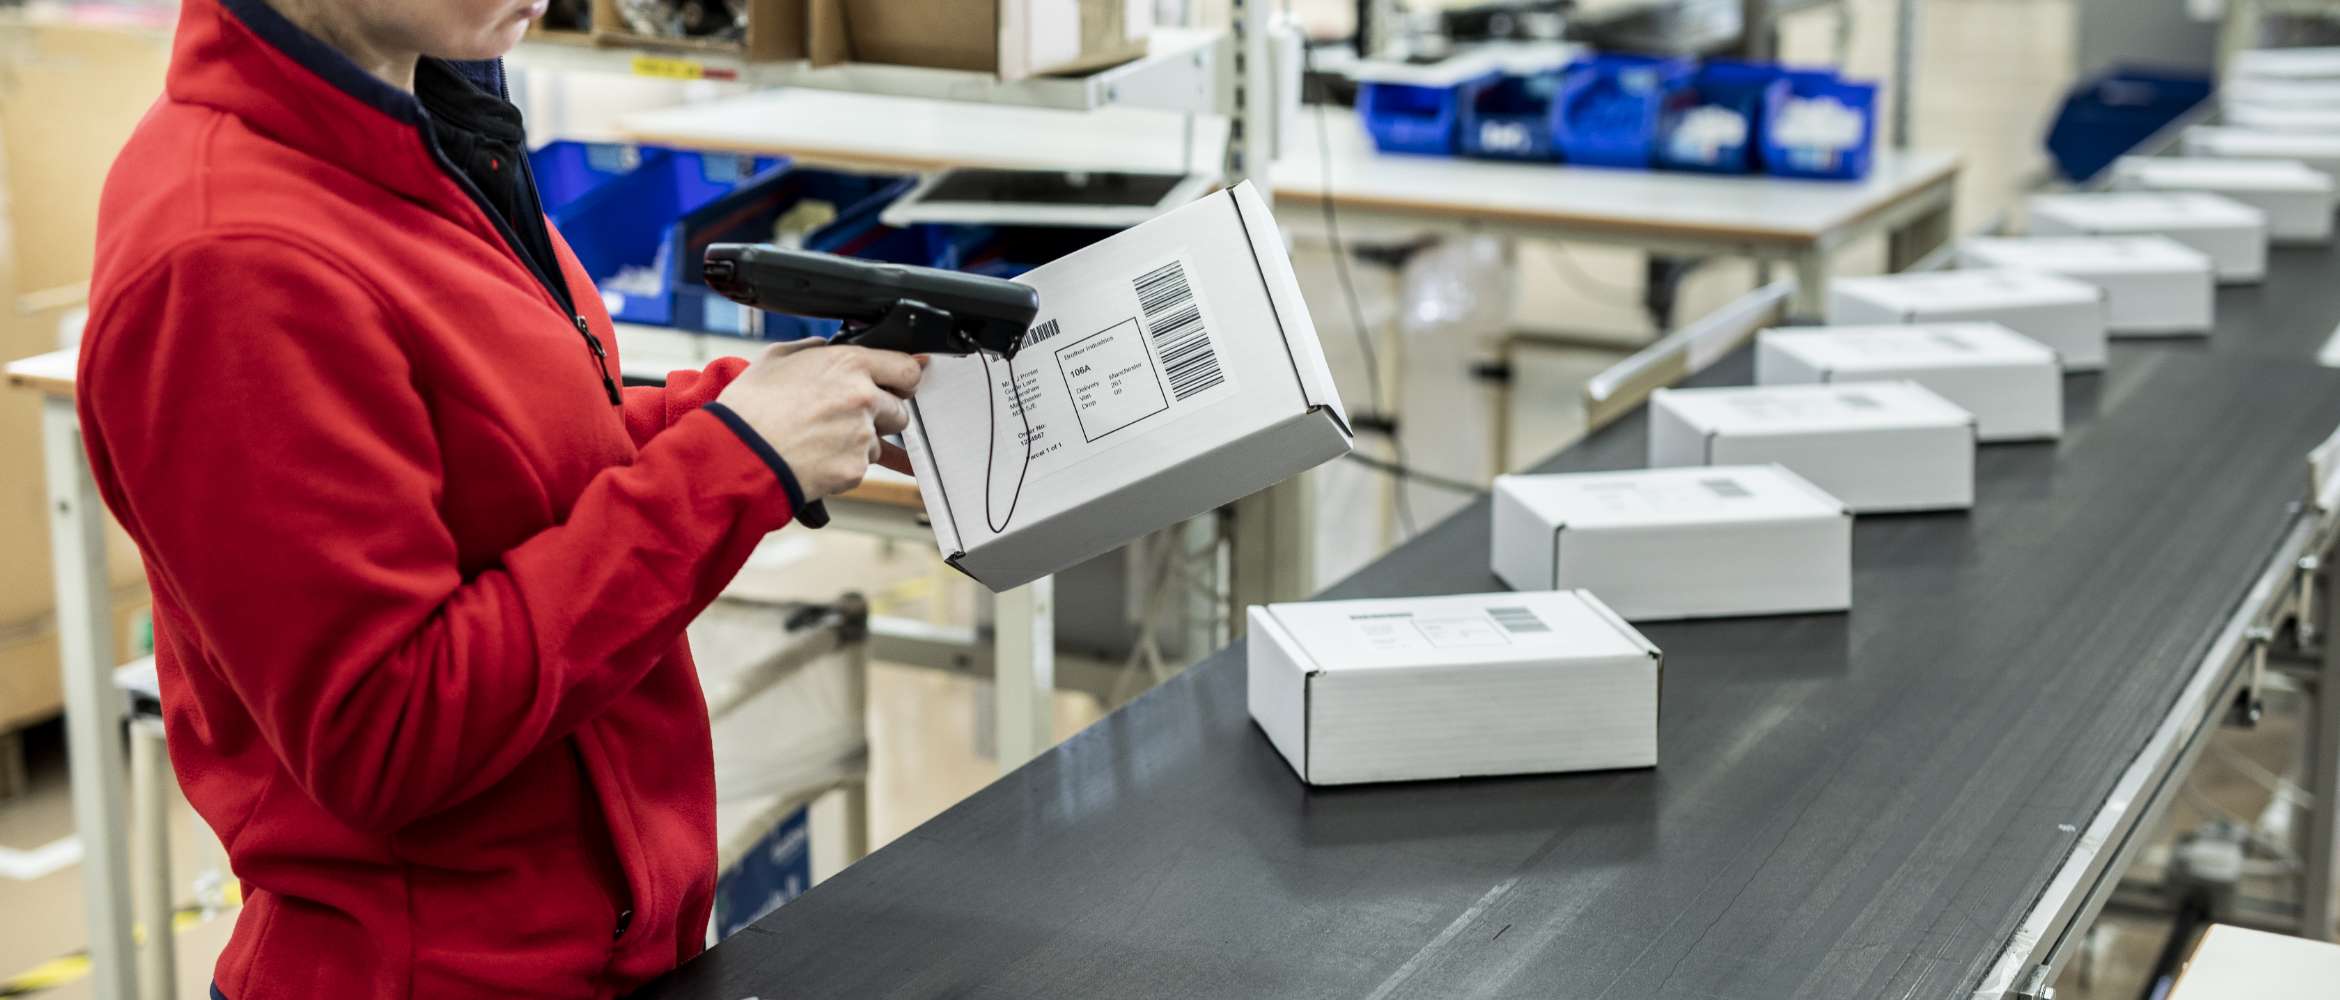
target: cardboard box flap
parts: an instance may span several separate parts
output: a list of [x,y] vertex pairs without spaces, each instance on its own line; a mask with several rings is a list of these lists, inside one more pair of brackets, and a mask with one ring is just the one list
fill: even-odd
[[[1284,246],[1280,228],[1250,181],[1244,181],[1228,192],[1251,242],[1264,286],[1279,323],[1311,331],[1316,329]],[[1319,339],[1313,336],[1296,338],[1287,334],[1284,338],[1302,394],[1310,406],[1327,408],[1344,433],[1353,435]],[[1259,246],[1275,247],[1277,252],[1259,253]]]

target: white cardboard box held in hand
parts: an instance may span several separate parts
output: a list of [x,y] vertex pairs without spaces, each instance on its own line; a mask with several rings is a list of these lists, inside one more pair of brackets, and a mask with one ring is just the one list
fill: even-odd
[[1756,381],[1760,386],[1909,380],[1917,382],[1975,415],[1977,440],[1988,442],[2059,438],[2062,427],[2062,378],[2056,355],[2046,347],[2003,326],[1989,322],[1905,326],[1789,328],[1761,331],[1756,344]]
[[2130,236],[2062,236],[1974,237],[1962,241],[1957,252],[1960,266],[1970,268],[2009,268],[2058,274],[2095,285],[2106,293],[2106,320],[2108,335],[2206,334],[2212,328],[2216,280],[2209,256],[2163,235]]
[[2264,279],[2268,242],[2266,213],[2230,198],[2205,192],[2162,192],[2130,191],[2033,195],[2027,202],[2028,232],[2034,235],[2164,235],[2210,256],[2219,283],[2254,283]]
[[1780,465],[1762,465],[1499,477],[1493,489],[1491,568],[1508,585],[1523,592],[1577,587],[1589,591],[1629,621],[1835,611],[1850,608],[1851,512],[1840,501]]
[[2334,179],[2297,160],[2130,156],[2119,159],[2110,170],[2111,186],[2119,189],[2210,192],[2259,208],[2267,217],[2270,239],[2277,244],[2321,244],[2332,240],[2335,210],[2340,210]]
[[1661,652],[1598,600],[1582,590],[1281,604],[1249,608],[1248,707],[1254,720],[1303,781],[1316,786],[1655,766]]
[[1217,193],[1029,272],[1018,280],[1039,290],[1040,316],[1013,361],[983,356],[934,358],[913,401],[913,423],[904,437],[939,545],[949,562],[995,591],[1020,585],[1274,484],[1349,451],[1352,436],[1274,221],[1249,184]]
[[1838,279],[1831,284],[1826,320],[1832,325],[1903,325],[1969,321],[1999,323],[2052,349],[2066,371],[2091,371],[2103,368],[2106,361],[2106,294],[2099,287],[2071,278],[2036,271],[1991,269],[1910,273]]
[[1860,514],[1970,508],[1973,501],[1975,439],[1974,416],[1915,381],[1831,385],[1658,389],[1650,398],[1649,466],[1716,466],[1773,463],[1784,465]]

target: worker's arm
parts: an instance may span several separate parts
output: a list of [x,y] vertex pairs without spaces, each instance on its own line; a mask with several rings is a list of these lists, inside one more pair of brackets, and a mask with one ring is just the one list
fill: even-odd
[[305,792],[356,829],[391,830],[477,794],[631,689],[742,564],[759,538],[791,519],[796,491],[783,462],[734,413],[702,408],[679,416],[627,465],[602,470],[559,518],[466,579],[442,513],[444,473],[528,476],[475,467],[494,449],[444,453],[393,312],[353,269],[278,236],[245,236],[184,246],[104,305],[84,361],[83,417],[109,501],[145,544],[158,583],[182,602],[216,662],[188,667],[222,672]]
[[668,373],[664,385],[627,387],[623,391],[623,416],[628,432],[638,447],[645,445],[657,434],[715,399],[749,363],[742,358],[728,357],[715,360],[702,370],[679,370]]

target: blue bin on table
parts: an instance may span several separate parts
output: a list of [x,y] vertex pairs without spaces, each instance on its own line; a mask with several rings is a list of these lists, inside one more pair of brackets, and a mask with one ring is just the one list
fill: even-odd
[[2209,76],[2189,72],[2117,67],[2073,87],[2048,133],[2045,145],[2065,180],[2084,184],[2122,156],[2211,96],[2214,87]]
[[[1767,113],[1762,133],[1764,169],[1777,176],[1854,181],[1868,175],[1875,149],[1878,86],[1874,83],[1841,79],[1832,73],[1791,71],[1786,76],[1787,91]],[[1843,113],[1858,118],[1857,138],[1848,135],[1846,142],[1815,141],[1795,134],[1797,126],[1792,124],[1789,135],[1782,136],[1780,122],[1795,115],[1813,113],[1807,103],[1824,107],[1831,102],[1842,107]]]
[[1369,80],[1360,85],[1357,109],[1377,149],[1382,152],[1439,155],[1452,155],[1457,149],[1457,137],[1464,92],[1494,79],[1497,74],[1490,73],[1450,86],[1430,86]]
[[[1788,85],[1783,69],[1774,66],[1715,59],[1700,66],[1663,102],[1654,161],[1660,168],[1723,174],[1749,174],[1761,169],[1762,130],[1767,112],[1785,95]],[[1699,135],[1691,126],[1693,122],[1736,123],[1711,135]]]
[[542,210],[549,216],[603,185],[638,169],[647,155],[664,155],[665,150],[618,143],[594,143],[563,140],[549,143],[529,153],[531,169],[536,181]]
[[998,278],[1012,278],[1093,244],[1117,231],[1111,228],[998,226],[985,228],[976,238],[967,242],[956,267],[972,273]]
[[1677,59],[1623,55],[1603,55],[1572,63],[1564,72],[1554,117],[1554,140],[1564,162],[1593,166],[1633,168],[1649,168],[1655,156],[1660,118],[1666,100],[1692,71],[1690,63]]
[[1484,158],[1541,161],[1557,160],[1559,154],[1554,142],[1556,101],[1561,87],[1562,74],[1555,70],[1528,74],[1509,74],[1475,81],[1466,86],[1460,100],[1459,147],[1465,155]]
[[[785,170],[785,159],[645,148],[637,168],[602,183],[549,214],[588,274],[600,285],[604,304],[615,321],[669,326],[675,317],[680,228],[683,218],[746,184],[751,185]],[[649,281],[618,281],[620,274],[649,275]]]

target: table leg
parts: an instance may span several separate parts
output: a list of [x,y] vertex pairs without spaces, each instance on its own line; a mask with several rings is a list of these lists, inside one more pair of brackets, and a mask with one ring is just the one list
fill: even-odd
[[1054,649],[1053,644],[1053,577],[1046,577],[998,596],[996,601],[995,664],[996,757],[1002,774],[1012,771],[1053,744]]
[[128,861],[124,763],[120,741],[121,699],[111,680],[115,657],[107,564],[107,519],[83,452],[73,400],[54,396],[43,399],[42,427],[72,800],[76,831],[85,851],[82,867],[93,995],[99,1000],[134,1000],[136,995]]
[[1814,249],[1800,252],[1792,259],[1796,286],[1790,312],[1790,320],[1802,322],[1820,322],[1825,314],[1831,259],[1825,251]]
[[168,762],[164,731],[160,719],[140,718],[131,723],[133,807],[139,871],[144,891],[138,901],[139,922],[146,936],[140,952],[139,976],[146,1000],[173,1000],[177,985],[173,928],[174,882],[171,873],[170,836],[173,773]]
[[[2318,940],[2333,940],[2335,868],[2340,860],[2340,773],[2340,636],[2327,626],[2320,644],[2320,676],[2314,690],[2307,742],[2309,750],[2307,779],[2312,809],[2306,828],[2302,902],[2302,936]],[[2323,606],[2318,610],[2323,623],[2340,622],[2340,589],[2327,579],[2318,589]],[[2322,565],[2335,565],[2335,554],[2327,554]]]
[[1953,235],[1953,220],[1955,196],[1942,198],[1939,205],[1887,234],[1887,271],[1892,274],[1906,270],[1950,241]]

